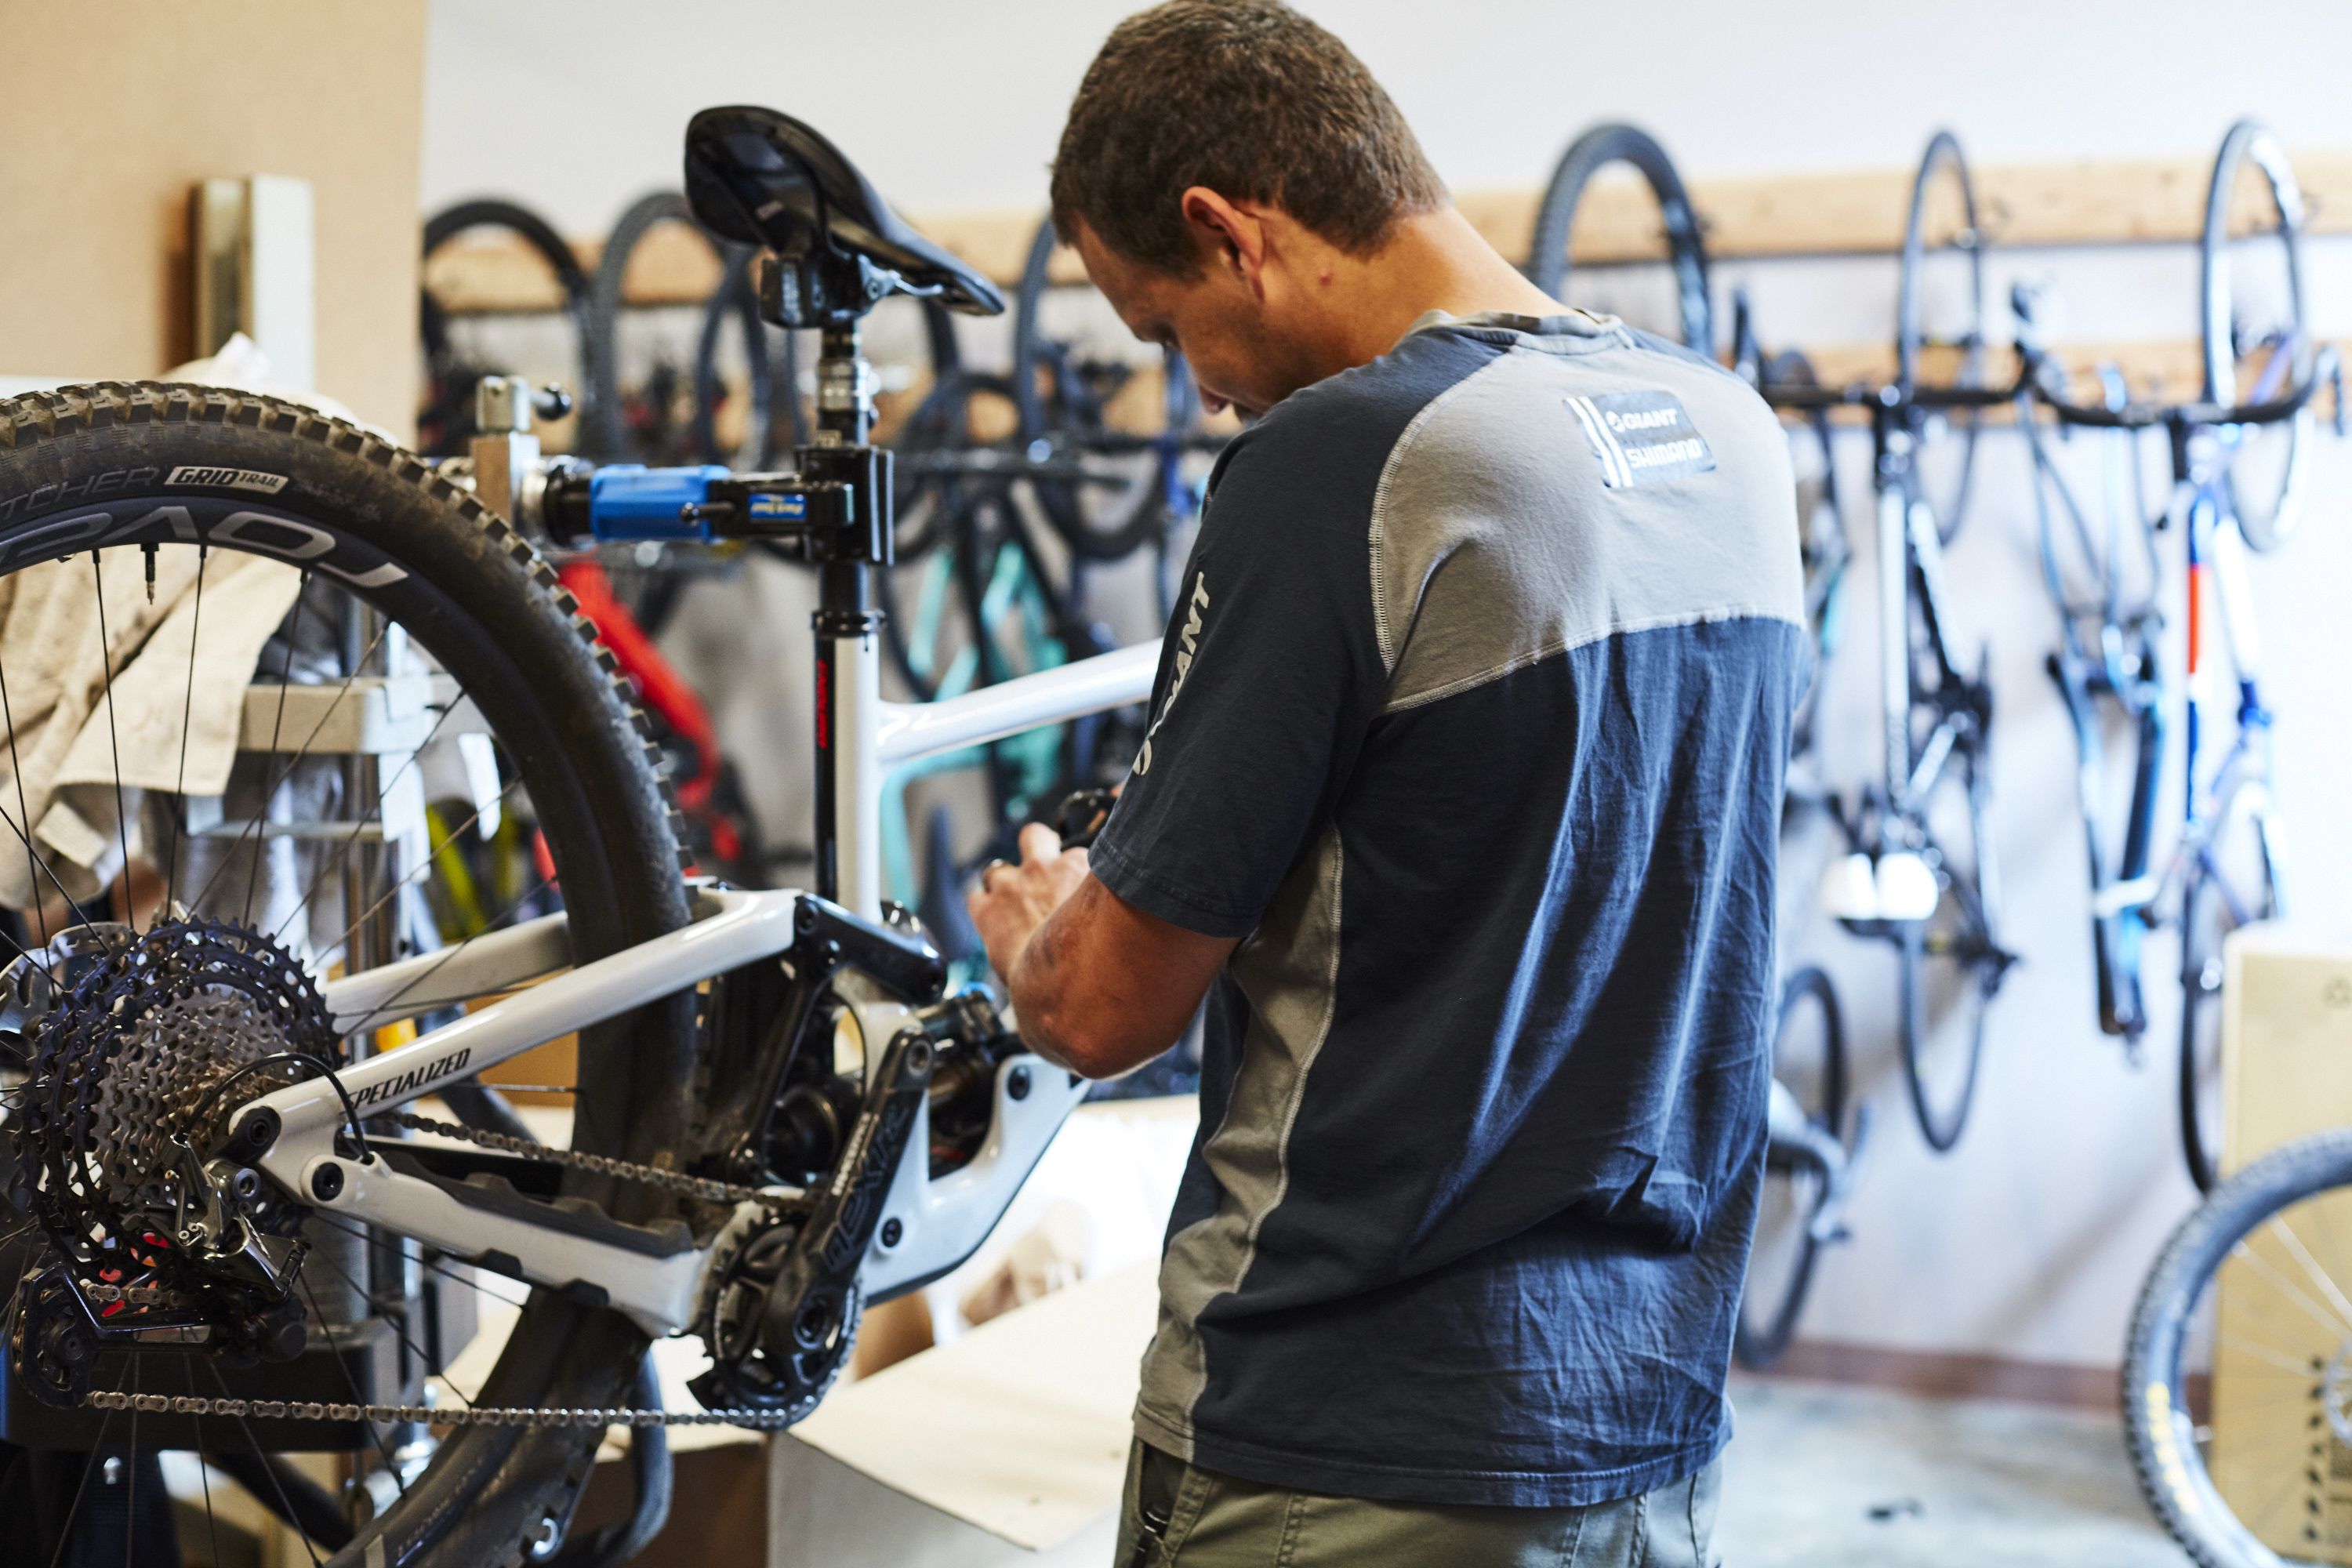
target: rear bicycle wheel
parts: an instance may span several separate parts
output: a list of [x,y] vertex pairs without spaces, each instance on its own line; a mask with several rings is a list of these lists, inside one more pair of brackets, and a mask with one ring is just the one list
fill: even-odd
[[2282,910],[2268,806],[2251,786],[2242,786],[2224,806],[2211,840],[2200,849],[2184,890],[2181,966],[2182,1006],[2177,1100],[2184,1154],[2190,1176],[2200,1191],[2211,1191],[2220,1178],[2224,1150],[2221,1057],[2225,941],[2232,931],[2279,916]]
[[2283,1563],[2340,1562],[2352,1541],[2352,1515],[2340,1478],[2352,1464],[2352,1263],[2337,1239],[2352,1227],[2352,1131],[2336,1130],[2276,1150],[2220,1184],[2171,1237],[2141,1289],[2128,1332],[2122,1390],[2126,1444],[2142,1492],[2158,1519],[2200,1568],[2275,1568]]
[[[433,950],[418,879],[432,873],[432,844],[410,869],[384,854],[406,769],[455,727],[488,735],[499,786],[466,827],[495,804],[505,822],[529,817],[539,874],[486,922],[494,928],[561,900],[576,963],[661,935],[688,918],[672,814],[613,667],[541,559],[499,519],[406,452],[298,405],[239,393],[148,384],[74,387],[0,403],[0,573],[62,612],[77,582],[108,626],[92,660],[93,712],[161,715],[169,749],[125,750],[123,740],[153,731],[92,721],[81,733],[110,749],[108,779],[68,802],[110,828],[93,864],[57,849],[42,782],[21,767],[37,721],[0,705],[10,773],[0,792],[6,879],[37,940],[58,936],[60,920],[117,941],[184,926],[173,913],[239,922],[246,949],[266,939],[314,976]],[[520,1565],[569,1521],[600,1434],[482,1426],[454,1433],[334,1562]],[[691,997],[680,995],[581,1035],[571,1146],[639,1161],[677,1163],[694,1152],[696,1053]],[[623,1316],[542,1290],[530,1293],[476,1398],[486,1405],[598,1406],[625,1403],[645,1340]],[[402,758],[387,752],[373,789],[352,785],[346,757],[312,750],[336,707],[379,682],[425,701]],[[257,770],[189,743],[196,671],[239,682],[232,661],[273,627],[252,678],[279,718],[258,747],[251,721],[230,750],[259,754]],[[326,1343],[370,1308],[364,1283],[336,1265],[342,1226],[326,1225],[301,1288]],[[179,1072],[222,1044],[199,1016],[163,1026],[149,1071]],[[562,1189],[637,1222],[667,1215],[663,1201],[570,1173]],[[226,1393],[217,1364],[184,1357],[152,1373],[198,1395]],[[213,794],[252,817],[209,830],[182,803]],[[389,1048],[373,1013],[331,1019],[335,1035]],[[100,1232],[47,1229],[52,1248],[100,1243]],[[147,1123],[124,1115],[103,1135],[135,1142]],[[236,1435],[262,1449],[272,1423],[257,1416]],[[16,1097],[28,1114],[40,1107],[37,1079]],[[135,1362],[94,1386],[120,1392]],[[152,560],[160,595],[147,600],[142,576]]]
[[1916,849],[1935,878],[1938,897],[1928,919],[1896,922],[1893,936],[1898,954],[1898,1035],[1908,1097],[1925,1141],[1938,1153],[1953,1149],[1965,1127],[1979,1077],[1990,1012],[2010,962],[1997,942],[1997,878],[1990,832],[1990,803],[1985,760],[1980,752],[1958,752],[1927,795],[1916,829]]
[[[2218,154],[2209,190],[2200,248],[2204,400],[2224,405],[2270,401],[2309,380],[2317,348],[2307,327],[2300,247],[2305,205],[2283,145],[2270,128],[2250,119],[2231,126]],[[2315,416],[2308,406],[2271,426],[2232,426],[2226,433],[2232,447],[2225,484],[2242,535],[2257,552],[2273,549],[2292,532],[2300,518]]]
[[1628,164],[1641,174],[1657,202],[1675,289],[1675,326],[1680,342],[1711,357],[1714,352],[1712,307],[1703,227],[1677,171],[1661,145],[1645,132],[1625,123],[1605,123],[1584,132],[1570,145],[1556,167],[1538,210],[1526,276],[1549,296],[1564,301],[1571,272],[1571,243],[1576,214],[1594,176],[1613,164]]
[[[1924,384],[1981,389],[1988,380],[1983,319],[1983,237],[1968,168],[1957,140],[1949,132],[1938,132],[1932,137],[1915,180],[1901,256],[1897,330],[1897,386],[1906,398]],[[1920,444],[1913,458],[1922,496],[1933,510],[1943,542],[1949,544],[1963,522],[1971,490],[1980,416],[1975,409],[1915,410],[1914,433]]]
[[[1740,1304],[1733,1351],[1740,1364],[1753,1370],[1770,1366],[1787,1351],[1808,1293],[1821,1245],[1811,1225],[1828,1190],[1829,1173],[1800,1147],[1777,1137],[1769,1144],[1759,1217]],[[1811,1130],[1836,1142],[1845,1125],[1847,1081],[1842,1015],[1832,982],[1822,969],[1810,966],[1791,974],[1782,988],[1773,1049],[1775,1096],[1784,1092]]]

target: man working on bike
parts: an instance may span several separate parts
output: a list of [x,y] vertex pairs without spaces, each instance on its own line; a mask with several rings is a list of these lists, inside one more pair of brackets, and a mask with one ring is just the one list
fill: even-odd
[[1201,1126],[1165,1244],[1160,1329],[1144,1362],[1120,1563],[1704,1563],[1728,1415],[1722,1390],[1761,1173],[1773,988],[1772,882],[1788,723],[1803,656],[1792,481],[1778,422],[1737,378],[1698,358],[1544,297],[1454,212],[1394,105],[1336,37],[1271,0],[1174,0],[1118,26],[1080,86],[1053,172],[1055,222],[1136,335],[1182,351],[1208,402],[1255,418],[1222,455],[1160,664],[1149,736],[1091,857],[1030,827],[1021,865],[992,867],[971,908],[1031,1046],[1091,1077],[1125,1072],[1169,1047],[1208,995]]

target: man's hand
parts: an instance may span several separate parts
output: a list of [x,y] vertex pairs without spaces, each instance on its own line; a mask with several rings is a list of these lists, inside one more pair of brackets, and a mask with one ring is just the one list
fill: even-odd
[[1176,1042],[1235,942],[1186,930],[1129,905],[1090,874],[1086,849],[1065,850],[1053,829],[1032,824],[1020,835],[1021,863],[992,865],[968,897],[968,907],[998,974],[1006,984],[1022,1038],[1030,1049],[1089,1078],[1108,1078],[1139,1067]]
[[1055,831],[1040,823],[1023,827],[1018,839],[1021,863],[992,862],[968,897],[968,907],[997,974],[1010,980],[1032,935],[1088,878],[1088,855],[1085,848],[1064,850]]

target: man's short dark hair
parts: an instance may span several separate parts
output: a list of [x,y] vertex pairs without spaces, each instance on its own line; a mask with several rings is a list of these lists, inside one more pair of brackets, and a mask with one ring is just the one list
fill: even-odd
[[1071,243],[1081,221],[1120,257],[1183,277],[1195,272],[1199,258],[1179,204],[1183,190],[1200,184],[1231,199],[1270,203],[1342,249],[1360,255],[1379,248],[1399,217],[1437,209],[1447,195],[1397,107],[1361,63],[1328,31],[1275,0],[1170,0],[1118,24],[1093,61],[1077,90],[1053,167],[1051,212],[1060,237]]

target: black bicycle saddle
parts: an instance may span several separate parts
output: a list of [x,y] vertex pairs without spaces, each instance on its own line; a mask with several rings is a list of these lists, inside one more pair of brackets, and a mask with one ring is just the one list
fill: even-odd
[[697,221],[714,236],[769,248],[786,260],[796,260],[819,250],[856,258],[897,276],[902,291],[929,296],[959,312],[987,315],[1002,313],[1006,302],[997,288],[967,263],[924,237],[898,217],[856,168],[824,136],[802,121],[761,107],[739,106],[705,109],[690,121],[686,138],[685,188]]

